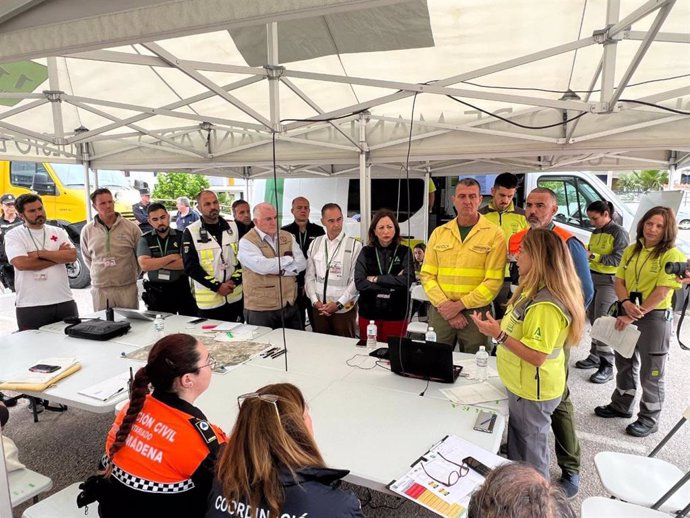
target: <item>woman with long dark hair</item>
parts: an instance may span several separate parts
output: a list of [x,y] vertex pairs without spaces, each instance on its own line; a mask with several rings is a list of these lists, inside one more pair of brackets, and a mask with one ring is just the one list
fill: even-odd
[[264,516],[268,517],[297,516],[340,518],[363,518],[360,503],[354,494],[335,488],[348,471],[327,468],[314,440],[311,419],[302,392],[293,384],[281,383],[263,387],[252,393],[238,397],[239,413],[228,443],[224,446],[217,465],[217,476],[205,518],[223,518],[229,516]]
[[[607,314],[611,306],[616,300],[616,294],[614,288],[614,275],[620,263],[624,250],[629,244],[629,233],[614,221],[614,208],[612,203],[599,200],[592,203],[587,207],[587,214],[594,228],[587,247],[590,270],[595,291],[594,298],[588,309],[588,317],[591,324],[599,317]],[[589,356],[575,363],[575,367],[581,369],[598,369],[588,378],[591,382],[599,384],[605,383],[613,379],[614,352],[611,347],[592,338]]]
[[615,276],[614,287],[619,303],[619,313],[615,328],[621,330],[634,323],[641,333],[631,358],[626,358],[615,352],[615,362],[617,371],[616,386],[609,404],[595,408],[595,415],[605,418],[631,418],[637,389],[636,374],[638,370],[642,393],[637,420],[626,427],[626,433],[636,437],[644,437],[656,432],[665,394],[665,369],[672,331],[672,300],[673,290],[681,287],[674,275],[665,273],[665,263],[670,262],[686,262],[686,256],[674,246],[678,229],[673,211],[667,207],[657,206],[647,211],[637,225],[636,242],[626,248]]
[[411,251],[407,246],[400,244],[400,227],[394,214],[390,210],[382,209],[375,214],[370,225],[368,233],[369,241],[367,246],[363,247],[356,264],[355,273],[355,284],[360,293],[359,304],[359,329],[361,338],[366,337],[366,329],[371,320],[375,321],[377,326],[377,341],[386,342],[389,336],[404,336],[407,329],[410,294],[409,289],[415,279],[414,266]]
[[205,346],[192,336],[184,334],[173,334],[161,338],[150,351],[147,364],[137,371],[132,384],[129,403],[118,415],[108,435],[102,466],[107,489],[99,497],[99,513],[102,518],[138,517],[149,518],[154,516],[188,518],[203,516],[213,479],[213,467],[218,444],[226,440],[220,429],[208,423],[203,413],[192,404],[208,388],[215,361],[209,354]]

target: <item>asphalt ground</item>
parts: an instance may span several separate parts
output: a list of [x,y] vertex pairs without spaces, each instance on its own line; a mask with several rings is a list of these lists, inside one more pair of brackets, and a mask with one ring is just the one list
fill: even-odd
[[[614,388],[613,381],[603,385],[595,385],[587,381],[592,372],[573,368],[574,363],[588,355],[588,339],[571,353],[570,385],[576,416],[577,428],[582,450],[581,489],[571,503],[578,512],[582,501],[587,497],[607,494],[598,479],[593,458],[598,452],[607,450],[639,454],[647,454],[680,418],[682,412],[690,403],[688,384],[690,377],[690,352],[680,350],[674,335],[666,376],[666,399],[660,421],[660,431],[646,438],[634,438],[625,434],[625,426],[634,419],[600,419],[593,414],[593,407],[607,403]],[[113,419],[111,414],[97,415],[75,409],[62,413],[42,412],[39,423],[34,423],[26,403],[23,399],[18,406],[10,409],[10,420],[4,432],[18,444],[20,460],[29,467],[52,478],[54,483],[51,493],[59,490],[92,474],[103,449],[104,439]],[[431,517],[435,515],[412,503],[389,495],[346,484],[348,488],[354,490],[365,505],[366,516],[385,518]],[[690,467],[690,425],[683,427],[658,456],[676,464],[685,473]],[[0,336],[15,332],[16,326],[12,294],[0,295]],[[92,308],[89,290],[73,290],[81,314],[90,313]],[[685,343],[690,343],[690,324],[685,324],[681,337]],[[561,474],[552,455],[552,478],[556,481]],[[19,518],[28,504],[14,509],[14,517]],[[400,452],[413,460],[420,452]]]

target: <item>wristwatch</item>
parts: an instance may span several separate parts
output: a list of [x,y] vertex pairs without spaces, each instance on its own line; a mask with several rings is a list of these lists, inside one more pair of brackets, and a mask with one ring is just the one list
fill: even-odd
[[337,308],[338,310],[342,310],[344,306],[342,303],[338,302],[337,303]]

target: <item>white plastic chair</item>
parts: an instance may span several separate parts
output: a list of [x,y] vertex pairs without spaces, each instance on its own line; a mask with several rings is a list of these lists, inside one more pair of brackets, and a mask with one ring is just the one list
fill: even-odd
[[[75,483],[53,494],[34,505],[26,509],[22,515],[22,518],[84,518],[84,509],[78,509],[76,501],[77,496],[80,492],[79,483]],[[90,514],[95,516],[98,514],[96,510],[98,504],[94,503],[89,506]],[[91,511],[91,506],[95,507]]]
[[581,518],[669,518],[668,514],[659,511],[614,499],[603,497],[590,497],[583,501],[581,508]]
[[620,500],[669,513],[678,513],[683,509],[686,513],[690,507],[690,471],[686,475],[677,467],[670,463],[654,457],[660,450],[690,417],[690,405],[685,410],[682,418],[647,457],[625,453],[601,452],[596,455],[594,461],[602,484],[609,493]]
[[[407,334],[410,335],[416,334],[425,335],[428,328],[428,324],[424,322],[420,322],[409,322],[407,329]],[[424,289],[421,284],[415,284],[411,289],[411,293],[410,295],[412,300],[423,301],[428,302],[429,300]]]
[[50,478],[32,470],[25,468],[11,471],[8,475],[11,505],[15,507],[33,498],[36,503],[38,500],[38,495],[51,489],[53,484]]

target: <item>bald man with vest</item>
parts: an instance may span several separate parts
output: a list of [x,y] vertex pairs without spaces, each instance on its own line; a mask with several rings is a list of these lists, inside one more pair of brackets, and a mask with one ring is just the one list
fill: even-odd
[[[594,292],[593,284],[589,267],[588,254],[583,244],[570,232],[554,224],[553,219],[558,210],[558,202],[556,194],[548,188],[537,188],[529,193],[525,205],[525,215],[530,228],[512,235],[509,241],[508,250],[511,263],[511,276],[516,284],[519,277],[515,262],[520,250],[522,239],[531,228],[547,228],[556,233],[565,243],[570,253],[582,287],[586,307],[592,300]],[[561,486],[568,497],[574,496],[579,491],[580,447],[575,428],[573,407],[567,382],[570,347],[564,347],[566,375],[566,384],[561,401],[552,416],[552,429],[556,439],[555,443],[558,465],[562,468]]]
[[270,203],[260,203],[253,208],[253,222],[255,226],[242,237],[239,244],[239,259],[243,268],[244,300],[244,314],[246,323],[254,325],[265,326],[275,329],[282,327],[301,330],[302,324],[296,300],[297,296],[297,275],[306,269],[306,260],[299,245],[291,233],[278,229],[276,209]]

